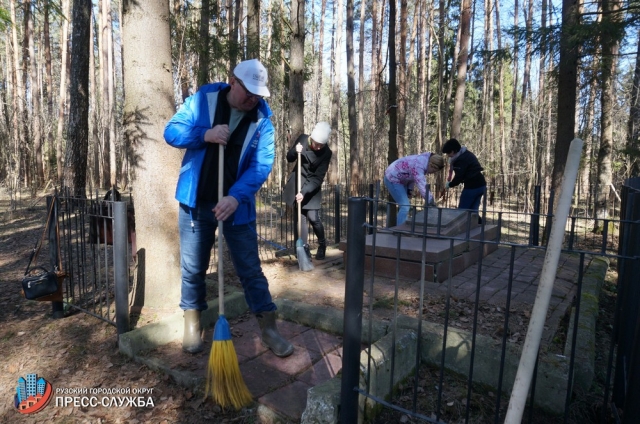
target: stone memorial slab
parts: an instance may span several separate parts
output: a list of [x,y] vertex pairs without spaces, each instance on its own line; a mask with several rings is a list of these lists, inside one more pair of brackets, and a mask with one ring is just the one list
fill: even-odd
[[394,228],[410,231],[420,236],[424,231],[424,224],[426,221],[426,233],[430,235],[435,235],[450,236],[464,233],[479,226],[477,213],[465,210],[438,208],[430,207],[416,212],[415,221],[415,226],[411,218],[403,225]]

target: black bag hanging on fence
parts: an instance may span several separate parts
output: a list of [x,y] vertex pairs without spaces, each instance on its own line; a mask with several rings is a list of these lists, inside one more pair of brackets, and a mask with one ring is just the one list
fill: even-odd
[[[61,300],[61,285],[66,274],[60,270],[60,248],[58,227],[57,220],[55,225],[58,250],[58,260],[59,264],[55,266],[53,271],[49,271],[43,266],[31,266],[32,262],[37,261],[37,257],[48,229],[53,209],[56,203],[56,198],[52,199],[48,215],[42,237],[36,243],[31,253],[22,281],[22,290],[26,299],[31,300]],[[41,299],[48,296],[53,295],[59,292],[60,294],[60,299]]]
[[47,271],[47,269],[41,266],[35,266],[22,278],[22,284],[24,295],[26,299],[33,300],[56,293],[58,290],[58,273],[55,271]]

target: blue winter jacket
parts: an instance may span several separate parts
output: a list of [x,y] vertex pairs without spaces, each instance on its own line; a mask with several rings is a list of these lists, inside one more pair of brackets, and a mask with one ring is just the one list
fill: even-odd
[[[206,150],[207,144],[204,140],[204,134],[213,124],[219,91],[227,87],[227,83],[214,83],[203,86],[193,95],[187,98],[179,110],[166,125],[163,136],[169,145],[186,150],[180,171],[175,197],[179,202],[193,209],[196,205],[198,186]],[[270,119],[272,113],[266,101],[262,100],[258,103],[258,118],[256,122],[251,122],[242,149],[236,181],[227,193],[238,201],[238,207],[233,216],[233,224],[238,225],[256,221],[255,195],[270,174],[275,157],[274,140],[274,128]]]

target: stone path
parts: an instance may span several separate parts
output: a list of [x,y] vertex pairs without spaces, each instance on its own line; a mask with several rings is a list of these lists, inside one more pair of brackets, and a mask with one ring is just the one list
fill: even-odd
[[[295,346],[294,354],[287,359],[277,358],[260,344],[258,324],[248,313],[237,319],[230,319],[234,343],[241,369],[246,383],[259,405],[258,411],[266,421],[299,422],[306,405],[307,389],[334,377],[342,366],[340,328],[335,328],[335,334],[331,334],[283,320],[278,321],[279,329]],[[478,285],[480,304],[505,306],[509,288],[511,292],[511,305],[530,310],[535,299],[538,280],[546,252],[539,249],[516,249],[514,257],[513,278],[509,286],[511,249],[502,247],[483,259],[480,279],[478,284],[478,265],[473,265],[451,279],[451,295],[474,302]],[[315,269],[309,272],[299,272],[295,258],[283,258],[263,265],[275,302],[283,299],[316,305],[325,305],[340,309],[344,306],[345,271],[341,251],[329,247],[325,261],[314,261]],[[573,299],[578,272],[578,257],[563,254],[560,261],[543,340],[550,341]],[[188,373],[186,380],[202,379],[205,373],[209,350],[194,356],[181,353],[179,340],[148,353],[154,360],[177,372]],[[395,292],[394,279],[376,277],[373,282],[374,298]],[[425,292],[428,297],[440,297],[447,294],[449,281],[442,283],[425,283]],[[399,288],[407,296],[418,297],[420,284],[415,281],[400,281]],[[365,292],[372,282],[369,275],[365,284]],[[208,330],[205,340],[211,340],[212,330]],[[365,306],[370,294],[365,293]]]

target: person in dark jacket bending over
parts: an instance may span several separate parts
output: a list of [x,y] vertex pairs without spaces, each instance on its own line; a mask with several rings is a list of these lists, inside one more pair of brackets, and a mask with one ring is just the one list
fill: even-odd
[[481,199],[486,191],[486,181],[482,173],[483,169],[475,155],[460,144],[457,139],[452,138],[445,143],[442,150],[449,158],[449,166],[454,170],[454,176],[452,180],[445,183],[445,188],[454,187],[462,183],[464,187],[460,196],[458,208],[478,211]]
[[[245,300],[257,319],[262,333],[262,343],[280,357],[290,356],[294,348],[278,331],[275,320],[276,306],[272,300],[267,281],[261,268],[257,240],[255,195],[271,172],[275,156],[274,143],[274,128],[270,119],[272,112],[264,98],[269,96],[267,70],[257,59],[242,62],[236,66],[229,83],[216,83],[204,85],[193,95],[189,97],[165,127],[164,138],[169,145],[185,150],[175,196],[179,203],[179,223],[182,282],[180,306],[184,311],[184,333],[182,347],[185,352],[196,353],[203,350],[200,320],[202,310],[207,310],[205,277],[208,267],[218,222],[224,220],[223,230],[225,242],[236,272],[244,290]],[[220,144],[224,145],[223,197],[218,199],[218,161]]]
[[[321,187],[327,172],[332,155],[332,151],[327,144],[331,130],[329,123],[325,122],[318,122],[309,136],[302,133],[287,153],[287,162],[296,162],[284,190],[284,200],[287,205],[291,205],[294,209],[294,239],[298,240],[297,227],[297,202],[301,202],[301,233],[300,238],[304,245],[304,249],[311,260],[311,254],[308,243],[308,222],[310,223],[319,244],[316,254],[316,259],[324,259],[326,251],[326,241],[324,229],[319,212],[321,205]],[[301,152],[301,188],[297,187],[297,165],[298,152]]]

